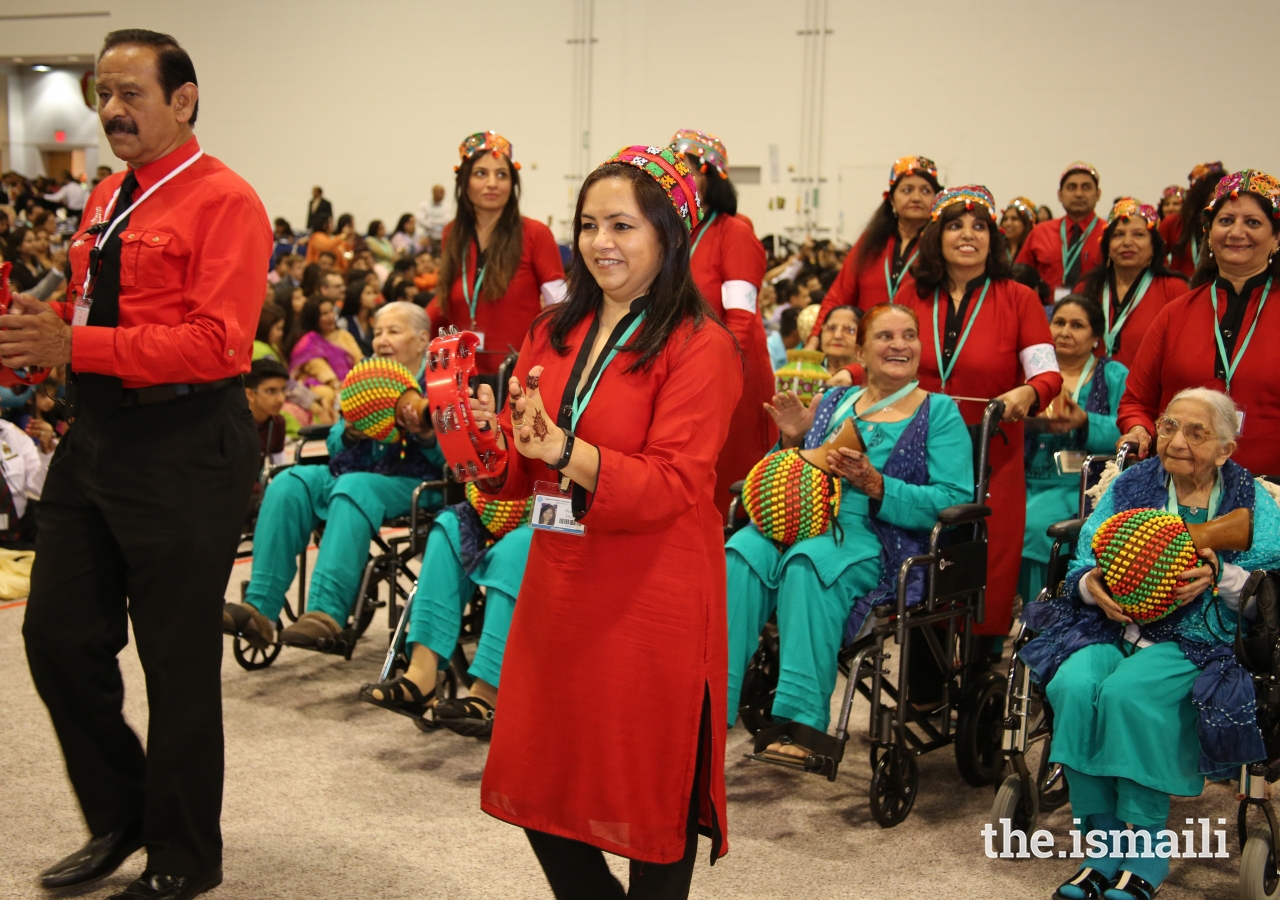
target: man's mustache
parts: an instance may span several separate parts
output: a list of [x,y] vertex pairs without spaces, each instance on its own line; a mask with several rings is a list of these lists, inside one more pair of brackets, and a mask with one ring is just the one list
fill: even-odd
[[137,134],[138,130],[137,125],[131,120],[123,118],[114,118],[105,123],[104,130],[107,135],[118,133]]

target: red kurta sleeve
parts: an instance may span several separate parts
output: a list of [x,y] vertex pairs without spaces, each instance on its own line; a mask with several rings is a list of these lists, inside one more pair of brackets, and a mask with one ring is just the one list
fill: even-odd
[[602,446],[597,488],[582,519],[588,528],[645,534],[660,531],[695,505],[714,476],[714,467],[742,389],[742,365],[729,335],[713,322],[706,322],[685,342],[683,335],[673,334],[664,353],[669,367],[656,399],[643,452],[629,455]]
[[[758,294],[767,268],[767,260],[763,246],[750,229],[736,217],[730,217],[721,244],[721,285],[733,281],[748,282]],[[725,324],[744,348],[758,343],[763,326],[758,306],[754,310],[726,307],[724,314]]]
[[549,228],[539,222],[525,219],[525,238],[531,242],[530,251],[530,260],[538,286],[566,278],[558,246]]
[[[1019,323],[1018,350],[1021,358],[1025,351],[1032,362],[1029,369],[1026,358],[1022,360],[1026,382],[1036,390],[1039,400],[1039,406],[1042,410],[1061,392],[1062,378],[1057,368],[1053,340],[1048,324],[1038,297],[1031,289],[1019,284],[1020,291],[1015,292],[1019,302]],[[1039,372],[1035,360],[1043,356],[1046,367],[1052,359],[1052,367]]]
[[146,324],[124,327],[79,326],[73,329],[72,364],[77,371],[114,375],[125,380],[147,384],[208,382],[236,375],[249,369],[252,344],[264,293],[263,271],[272,251],[271,229],[260,201],[243,193],[228,193],[209,200],[195,218],[200,222],[182,290],[186,321],[177,326]]
[[1174,306],[1166,306],[1143,337],[1140,348],[1130,367],[1125,389],[1119,404],[1117,424],[1121,434],[1125,434],[1135,426],[1142,426],[1153,436],[1155,432],[1154,420],[1159,413],[1162,394],[1161,366],[1166,354],[1166,343],[1170,314]]

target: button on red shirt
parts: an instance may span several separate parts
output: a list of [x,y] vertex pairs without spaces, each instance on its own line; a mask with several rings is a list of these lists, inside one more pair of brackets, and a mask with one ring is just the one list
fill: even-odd
[[[237,375],[249,370],[252,345],[265,291],[265,278],[272,247],[272,232],[264,206],[249,184],[216,159],[206,154],[155,192],[133,211],[122,230],[118,327],[74,326],[72,332],[72,367],[77,371],[119,376],[126,388],[173,383],[204,383]],[[123,171],[104,180],[91,194],[70,250],[69,304],[81,293],[95,236],[86,234],[86,228],[106,219],[110,200],[125,178]],[[135,170],[138,185],[134,200],[201,150],[194,136],[175,151]],[[71,307],[55,304],[66,320],[71,318]]]

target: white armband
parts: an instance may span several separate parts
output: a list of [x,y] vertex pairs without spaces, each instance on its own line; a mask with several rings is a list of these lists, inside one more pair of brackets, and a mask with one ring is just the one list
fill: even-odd
[[567,286],[564,279],[557,279],[540,285],[540,290],[544,307],[555,305],[565,300],[567,296]]
[[1018,356],[1025,378],[1029,380],[1037,375],[1049,372],[1060,372],[1054,345],[1046,343],[1031,345],[1019,351]]
[[722,305],[726,311],[733,309],[741,310],[753,314],[757,312],[757,289],[751,282],[740,280],[732,280],[723,283],[721,290]]

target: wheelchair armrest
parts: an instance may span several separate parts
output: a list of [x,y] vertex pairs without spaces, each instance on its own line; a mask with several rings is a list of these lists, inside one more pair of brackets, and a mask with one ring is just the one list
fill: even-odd
[[741,496],[745,483],[745,479],[741,479],[734,482],[729,486],[728,491],[731,496]]
[[1081,529],[1086,520],[1082,518],[1078,518],[1055,523],[1047,528],[1047,533],[1050,538],[1065,542],[1073,542],[1077,540]]
[[325,438],[332,426],[321,424],[302,425],[299,429],[298,434],[301,441],[321,439]]
[[952,526],[976,521],[990,516],[992,511],[986,504],[968,503],[948,507],[939,512],[938,519],[943,525]]

